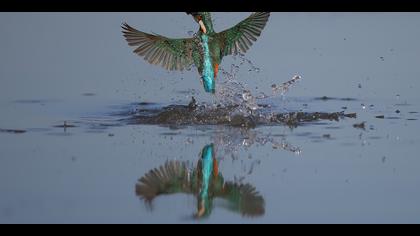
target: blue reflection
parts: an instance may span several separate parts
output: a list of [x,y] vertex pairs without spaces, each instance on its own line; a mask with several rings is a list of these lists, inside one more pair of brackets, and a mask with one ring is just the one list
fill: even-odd
[[219,172],[214,143],[204,146],[201,152],[201,156],[195,168],[190,168],[189,162],[173,161],[168,161],[163,165],[157,168],[151,170],[140,179],[136,186],[136,194],[148,204],[151,205],[154,199],[161,195],[167,195],[179,193],[194,194],[197,198],[197,210],[193,217],[200,218],[209,217],[214,207],[213,201],[216,197],[224,200],[228,203],[221,206],[231,211],[239,213],[244,216],[250,216],[254,217],[264,215],[265,211],[265,202],[263,197],[256,190],[252,185],[239,183],[234,181],[224,181],[223,175]]

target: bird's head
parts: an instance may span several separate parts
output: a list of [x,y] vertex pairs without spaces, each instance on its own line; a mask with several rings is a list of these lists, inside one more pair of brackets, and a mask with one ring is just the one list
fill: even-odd
[[187,14],[192,16],[195,21],[200,25],[200,31],[205,34],[212,30],[212,24],[211,20],[210,13],[206,12],[186,12]]

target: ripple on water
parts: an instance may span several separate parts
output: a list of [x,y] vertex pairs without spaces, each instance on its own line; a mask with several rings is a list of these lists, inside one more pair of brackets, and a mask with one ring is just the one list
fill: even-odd
[[227,106],[223,106],[207,104],[201,104],[191,103],[188,105],[173,105],[150,109],[146,108],[139,109],[126,119],[121,119],[128,124],[144,124],[167,125],[173,125],[177,126],[184,125],[226,125],[236,127],[240,127],[253,128],[257,126],[272,125],[284,125],[292,127],[296,127],[303,124],[312,122],[333,121],[337,121],[348,118],[356,118],[355,113],[347,114],[343,112],[281,112],[273,113],[271,108],[261,108],[252,112],[240,110],[240,106],[235,105]]

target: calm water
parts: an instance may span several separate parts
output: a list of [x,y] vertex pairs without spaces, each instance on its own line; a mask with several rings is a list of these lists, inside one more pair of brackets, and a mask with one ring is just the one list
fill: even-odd
[[[0,13],[0,108],[0,223],[420,223],[420,176],[419,141],[420,96],[417,91],[420,86],[420,45],[419,13],[273,13],[262,35],[246,55],[260,71],[248,71],[249,65],[242,65],[236,77],[254,93],[271,91],[271,85],[285,82],[297,73],[303,77],[284,97],[270,98],[260,102],[271,106],[263,110],[283,114],[297,111],[308,112],[335,112],[356,113],[357,117],[342,117],[338,120],[323,120],[303,122],[291,126],[283,124],[260,124],[250,129],[221,125],[179,125],[175,124],[147,125],[138,121],[138,115],[152,111],[159,111],[172,104],[188,105],[192,95],[201,103],[211,103],[212,97],[203,92],[196,72],[166,72],[161,68],[147,64],[131,52],[120,32],[120,23],[126,21],[139,29],[173,37],[185,37],[198,26],[183,13]],[[236,189],[239,200],[223,196],[215,191],[211,209],[206,218],[198,220],[194,217],[198,210],[196,191],[183,187],[175,194],[158,196],[149,205],[138,192],[139,180],[153,170],[171,162],[186,163],[193,174],[206,146],[213,144],[220,179],[227,186],[248,186]],[[221,31],[246,17],[249,13],[214,13],[216,31]],[[222,67],[228,70],[237,60],[225,58]],[[176,176],[178,172],[174,171],[166,177]]]

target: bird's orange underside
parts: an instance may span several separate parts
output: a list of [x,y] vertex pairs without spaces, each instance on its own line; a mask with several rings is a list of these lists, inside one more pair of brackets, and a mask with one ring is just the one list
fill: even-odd
[[217,64],[216,63],[214,68],[216,68],[214,70],[215,74],[215,78],[216,78],[218,74],[218,71],[219,65]]
[[217,177],[219,172],[218,169],[218,164],[216,159],[214,157],[213,164],[213,174],[216,178]]

